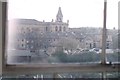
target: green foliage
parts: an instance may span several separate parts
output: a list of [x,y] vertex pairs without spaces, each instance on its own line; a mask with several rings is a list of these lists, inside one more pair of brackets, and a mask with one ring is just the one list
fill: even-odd
[[66,62],[67,60],[66,56],[67,58],[67,54],[65,54],[65,53],[61,51],[58,51],[52,55],[53,57],[57,58],[59,62]]
[[[93,52],[87,52],[80,54],[72,54],[72,55],[64,53],[63,51],[57,51],[56,53],[52,54],[48,61],[48,62],[52,63],[50,62],[63,63],[75,63],[90,62],[99,62],[100,60],[100,54],[97,54]],[[118,62],[120,57],[120,53],[115,53],[111,54],[107,54],[106,53],[107,61],[112,62]]]
[[93,62],[100,61],[100,57],[99,54],[91,53],[93,52],[88,53],[78,54],[69,55],[61,51],[59,52],[57,52],[52,55],[52,57],[57,58],[55,59],[59,59],[55,62],[59,61],[57,62],[61,62],[66,63],[66,62],[73,63],[86,62]]
[[116,62],[120,61],[119,59],[120,57],[120,52],[118,52],[111,54],[107,54],[107,61],[112,62]]
[[120,33],[119,31],[118,38],[118,47],[120,50]]
[[63,38],[57,42],[57,46],[58,45],[67,50],[73,50],[77,49],[77,48],[79,45],[79,41],[75,39],[68,37],[67,38],[65,37]]

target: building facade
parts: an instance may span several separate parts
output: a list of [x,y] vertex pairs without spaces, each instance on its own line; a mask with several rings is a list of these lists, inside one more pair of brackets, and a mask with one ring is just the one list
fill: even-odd
[[[9,47],[10,49],[23,50],[28,50],[33,52],[41,50],[46,53],[50,53],[51,54],[55,52],[56,50],[56,49],[60,48],[67,49],[67,46],[71,51],[75,46],[76,50],[78,48],[84,49],[101,48],[102,46],[102,29],[98,28],[69,28],[69,21],[65,22],[63,22],[63,15],[61,9],[61,7],[59,7],[58,12],[56,16],[56,20],[55,21],[53,20],[50,22],[40,21],[33,19],[16,19],[12,21],[10,21],[10,28],[14,28],[12,29],[14,30],[9,33],[13,36],[9,39]],[[107,41],[106,49],[112,48],[112,35],[108,34]],[[75,45],[73,46],[68,46],[70,45]],[[61,45],[62,44],[64,45]]]
[[[13,39],[10,39],[10,44],[11,42],[10,46],[14,46],[9,48],[24,49],[38,49],[38,47],[40,48],[42,47],[39,47],[39,43],[43,40],[40,40],[46,37],[44,36],[48,36],[45,34],[50,34],[63,33],[68,31],[68,29],[69,21],[65,22],[63,22],[63,15],[61,9],[61,7],[59,7],[58,12],[56,16],[56,20],[54,22],[53,20],[50,22],[45,22],[44,20],[42,21],[38,21],[34,19],[16,19],[9,22],[10,27],[9,25],[9,27],[13,28],[14,26],[14,30],[11,32],[9,33],[12,33],[11,38]],[[52,41],[51,38],[47,41]],[[14,42],[13,40],[14,38]],[[16,44],[13,44],[14,43]]]

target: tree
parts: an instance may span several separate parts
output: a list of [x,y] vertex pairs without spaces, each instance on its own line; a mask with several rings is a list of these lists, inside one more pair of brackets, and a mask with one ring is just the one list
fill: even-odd
[[118,47],[120,50],[120,31],[118,34]]
[[59,47],[60,45],[59,49],[59,51],[61,47],[62,50],[66,50],[68,54],[71,53],[72,53],[72,51],[77,49],[79,46],[79,41],[78,40],[74,38],[75,39],[68,37],[65,37],[61,38],[57,43]]
[[113,45],[113,49],[117,49],[118,47],[119,46],[120,46],[119,42],[120,44],[120,41],[118,40],[120,37],[119,35],[113,35],[112,38]]

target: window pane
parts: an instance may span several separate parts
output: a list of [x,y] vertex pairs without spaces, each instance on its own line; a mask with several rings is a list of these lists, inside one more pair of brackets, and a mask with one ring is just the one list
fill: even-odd
[[[120,50],[118,46],[119,45],[119,37],[118,37],[119,36],[118,30],[107,30],[107,35],[108,37],[107,37],[107,43],[106,43],[106,47],[107,49],[106,49],[106,57],[107,57],[107,62],[114,62],[114,63],[119,62],[119,58],[120,58]],[[111,34],[111,39],[109,39]],[[108,40],[109,39],[109,40]]]
[[[46,63],[91,63],[95,62],[97,63],[101,61],[100,57],[102,46],[102,38],[103,16],[103,5],[104,1],[100,0],[75,0],[77,1],[72,0],[68,2],[67,0],[66,1],[44,0],[35,0],[37,1],[31,0],[9,0],[8,5],[8,36],[7,47],[6,52],[7,64],[28,63],[41,63],[39,64]],[[115,7],[118,1],[114,1],[108,1],[108,24],[107,22],[108,27],[107,32],[106,49],[107,61],[116,62],[118,62],[118,55],[119,50],[117,46],[118,39],[117,34],[118,36],[117,29],[117,24],[115,20],[117,20],[116,16],[112,17],[111,16],[111,12],[112,10],[112,14],[116,15],[116,7]],[[53,17],[56,16],[55,20],[50,17]],[[113,29],[112,30],[114,24],[115,28]],[[58,4],[62,4],[59,7]],[[56,12],[56,15],[52,15],[55,14]]]

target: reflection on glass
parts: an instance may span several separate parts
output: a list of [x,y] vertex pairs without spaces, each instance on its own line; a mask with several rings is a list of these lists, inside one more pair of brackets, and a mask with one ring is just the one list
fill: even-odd
[[[100,62],[100,56],[102,45],[102,28],[100,27],[76,27],[72,26],[72,27],[69,26],[71,22],[70,23],[68,19],[65,23],[65,21],[63,21],[63,16],[62,7],[59,7],[58,10],[56,17],[56,19],[51,21],[52,22],[46,22],[45,20],[41,21],[38,20],[40,19],[35,18],[35,15],[38,15],[39,11],[33,14],[34,11],[30,10],[30,12],[29,11],[28,8],[29,10],[29,7],[25,7],[28,9],[26,10],[22,9],[21,8],[22,7],[24,7],[25,6],[17,5],[15,11],[14,11],[13,7],[11,0],[9,1],[9,6],[8,6],[10,10],[8,13],[9,20],[8,21],[8,44],[6,53],[7,61],[8,64],[25,63],[81,63],[96,62]],[[113,28],[115,29],[108,29],[107,32],[106,49],[107,61],[112,62],[118,62],[118,55],[120,51],[117,46],[118,34],[117,29]],[[93,5],[96,6],[97,10],[101,10],[99,11],[102,12],[101,6]],[[24,12],[23,14],[15,12],[19,7],[20,9],[18,10]],[[17,13],[16,14],[12,19],[11,19],[10,15]],[[96,14],[99,12],[93,11],[94,14]],[[11,13],[10,11],[13,10],[15,13]],[[104,14],[99,14],[99,18],[102,15]],[[28,4],[29,2],[28,6],[31,6],[29,1]],[[30,13],[26,15],[27,12],[28,11]],[[97,23],[93,21],[95,25]],[[30,19],[31,17],[32,16],[33,16],[32,19]],[[100,3],[101,5],[102,7],[102,3]],[[93,20],[89,20],[89,22],[91,21]],[[81,22],[77,22],[82,24]],[[78,21],[80,20],[75,19]],[[96,2],[95,2],[96,4],[98,3]],[[30,15],[29,17],[27,15],[28,15]],[[18,4],[17,2],[15,3]],[[94,3],[89,3],[92,4]],[[41,11],[42,13],[42,8]],[[68,11],[63,11],[66,12]],[[75,16],[74,14],[73,17]],[[87,20],[86,23],[87,25]]]
[[42,80],[43,79],[44,80],[44,78],[48,79],[46,78],[50,79],[51,78],[52,80],[53,76],[52,74],[22,74],[24,75],[20,75],[8,76],[9,75],[5,76],[7,75],[2,76],[3,79],[1,80],[14,80],[19,79],[17,80],[21,79],[19,80],[25,80],[23,79],[28,80],[26,79],[33,80],[38,80],[38,79]]
[[107,72],[106,74],[106,78],[108,78],[108,80],[110,79],[111,80],[115,80],[113,79],[118,78],[116,80],[120,78],[120,72]]
[[[8,55],[7,57],[8,63],[71,63],[90,62],[99,62],[100,60],[100,54],[99,56],[101,49],[101,35],[100,30],[102,29],[86,28],[75,29],[69,28],[68,30],[68,25],[67,23],[59,22],[52,22],[52,23],[44,22],[40,22],[36,20],[32,19],[16,19],[12,21],[10,21],[9,27],[14,27],[15,30],[11,32],[12,35],[10,36],[8,45],[8,49],[7,51]],[[66,31],[64,31],[63,32],[62,27],[59,27],[62,29],[59,31],[54,30],[55,26],[53,25],[60,25],[64,25],[63,29],[66,25]],[[50,25],[48,29],[47,27],[47,32],[45,26],[49,24]],[[94,31],[96,33],[91,33]]]
[[101,75],[101,73],[62,73],[64,74],[59,74],[57,75],[61,78],[75,78],[73,79],[77,78],[75,79],[80,78],[82,79],[83,78],[89,79],[89,78],[93,79],[91,78],[98,80],[96,79],[100,80],[98,79],[102,78]]
[[[83,73],[79,72],[73,72],[69,73],[62,73],[56,74],[56,78],[61,79],[65,79],[70,80],[68,79],[76,80],[74,79],[85,80],[83,79],[88,80],[102,80],[103,78],[109,80],[118,80],[120,77],[120,73],[118,72],[106,72],[104,75],[100,72],[81,72]],[[18,80],[20,79],[25,80],[23,79],[27,80],[25,79],[34,80],[38,80],[38,79],[42,80],[46,79],[45,80],[47,79],[54,80],[54,76],[55,78],[54,74],[48,73],[44,74],[28,74],[24,75],[26,74],[21,75],[7,76],[5,76],[5,75],[1,77],[2,79],[3,80],[14,80],[18,79]]]

